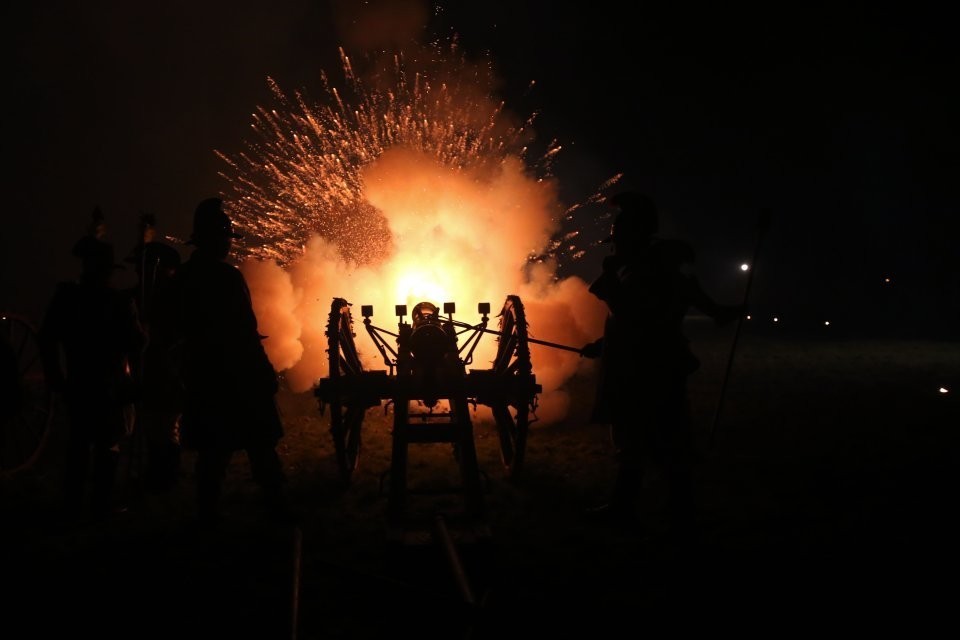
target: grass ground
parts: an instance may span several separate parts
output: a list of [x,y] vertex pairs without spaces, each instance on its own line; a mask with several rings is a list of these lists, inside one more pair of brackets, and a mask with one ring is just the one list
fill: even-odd
[[[62,528],[53,517],[56,447],[34,470],[3,483],[4,572],[9,594],[3,626],[20,617],[34,637],[46,637],[61,626],[106,637],[365,638],[410,633],[424,638],[542,636],[570,637],[584,624],[592,636],[628,625],[657,624],[767,634],[802,628],[891,629],[896,623],[916,634],[926,624],[953,623],[955,572],[957,435],[960,413],[960,344],[948,342],[796,339],[741,334],[712,448],[708,440],[732,340],[732,330],[714,331],[693,323],[690,328],[703,367],[691,378],[690,398],[702,451],[697,473],[702,541],[695,549],[679,552],[661,539],[596,525],[581,518],[584,509],[603,500],[613,476],[612,451],[605,428],[586,422],[593,381],[588,375],[569,381],[572,406],[565,422],[531,428],[524,473],[514,480],[504,477],[494,426],[479,421],[474,429],[492,535],[487,544],[474,544],[452,532],[465,579],[459,583],[439,544],[412,545],[399,551],[386,546],[382,475],[390,466],[389,416],[377,409],[368,411],[361,465],[347,491],[339,486],[327,422],[311,394],[279,394],[287,432],[279,448],[288,472],[290,497],[305,517],[299,532],[261,521],[257,492],[242,454],[235,457],[226,486],[224,529],[210,536],[192,530],[192,458],[186,454],[180,486],[163,496],[139,493],[134,475],[126,486],[129,511],[105,523]],[[449,445],[421,445],[411,457],[411,477],[430,486],[449,482],[455,468]],[[662,523],[661,481],[653,475],[644,512],[654,532]],[[438,497],[423,508],[455,513],[456,498]],[[467,585],[476,605],[464,604]]]

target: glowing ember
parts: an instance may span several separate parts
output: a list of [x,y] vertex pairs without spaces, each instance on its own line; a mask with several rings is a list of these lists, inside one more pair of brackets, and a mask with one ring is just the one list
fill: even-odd
[[[577,207],[565,208],[560,203],[548,168],[559,147],[551,142],[537,162],[527,163],[533,117],[515,121],[493,97],[491,64],[470,65],[453,44],[446,48],[436,45],[417,55],[393,56],[387,65],[373,63],[371,74],[361,79],[349,57],[341,50],[344,87],[332,86],[324,73],[325,100],[314,104],[298,93],[290,99],[270,80],[277,107],[256,109],[253,126],[257,141],[247,143],[247,152],[232,157],[219,153],[231,170],[222,174],[234,192],[224,196],[246,237],[240,249],[246,259],[241,266],[249,282],[268,354],[294,390],[305,390],[326,373],[326,319],[332,297],[346,297],[352,304],[373,304],[375,325],[395,327],[394,304],[456,302],[460,310],[476,309],[477,302],[489,302],[496,311],[509,294],[518,294],[526,306],[530,337],[578,347],[601,334],[604,310],[579,278],[557,279],[558,256],[581,256],[576,232],[563,232],[561,226]],[[577,354],[533,346],[530,353],[542,388],[540,419],[551,419],[548,397],[581,365]],[[359,335],[358,344],[365,367],[384,368],[378,352]],[[485,369],[496,347],[493,339],[482,341],[473,366]],[[473,315],[460,311],[458,318],[474,322]]]

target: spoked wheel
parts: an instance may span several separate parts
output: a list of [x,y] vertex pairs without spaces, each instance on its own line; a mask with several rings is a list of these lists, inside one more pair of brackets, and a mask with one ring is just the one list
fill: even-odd
[[363,371],[355,345],[350,304],[342,298],[335,298],[332,304],[327,329],[329,368],[328,389],[318,389],[318,393],[329,405],[331,412],[331,430],[340,477],[345,484],[349,484],[358,465],[361,449],[361,429],[367,406],[356,397],[351,397],[351,390],[357,387],[355,381],[359,379]]
[[49,440],[53,415],[53,397],[44,378],[37,330],[25,317],[11,313],[0,313],[0,364],[2,380],[0,403],[0,475],[11,475],[29,468],[34,465],[44,450]]
[[509,476],[515,476],[522,467],[531,410],[535,405],[537,385],[533,374],[528,343],[527,326],[523,304],[517,295],[509,295],[500,313],[498,347],[493,369],[494,375],[501,379],[499,386],[505,391],[490,405],[498,430],[502,462]]

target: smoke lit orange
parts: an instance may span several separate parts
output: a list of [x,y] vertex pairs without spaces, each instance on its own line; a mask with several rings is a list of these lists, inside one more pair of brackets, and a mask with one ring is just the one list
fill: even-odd
[[[394,55],[386,66],[375,63],[361,80],[350,58],[341,50],[344,87],[333,86],[324,74],[325,99],[312,104],[298,92],[291,100],[271,81],[276,107],[256,109],[253,126],[257,138],[236,156],[220,155],[230,168],[223,173],[234,193],[225,195],[235,218],[246,234],[242,266],[250,285],[268,354],[295,390],[305,390],[326,373],[324,324],[332,297],[344,297],[352,303],[374,305],[377,323],[389,327],[395,304],[457,302],[458,311],[470,313],[478,302],[490,302],[496,310],[508,294],[520,295],[527,309],[530,337],[577,345],[598,336],[603,311],[578,278],[557,280],[555,256],[558,248],[570,246],[571,236],[558,239],[561,220],[570,213],[558,200],[548,166],[560,147],[551,142],[537,162],[527,161],[534,117],[514,119],[494,97],[491,63],[470,64],[454,44],[435,45],[413,55]],[[577,355],[540,347],[531,349],[535,371],[545,390],[540,402],[542,421],[552,415],[550,398],[579,365]],[[478,349],[475,358],[481,368],[495,346],[490,340],[486,351]],[[379,354],[371,346],[361,356],[375,368]]]

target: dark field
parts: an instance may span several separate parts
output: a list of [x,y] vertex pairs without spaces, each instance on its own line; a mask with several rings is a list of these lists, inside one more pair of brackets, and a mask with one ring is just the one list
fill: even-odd
[[[479,460],[485,474],[491,538],[483,545],[456,530],[457,497],[435,497],[416,504],[423,513],[452,513],[449,527],[474,605],[469,605],[440,546],[429,539],[395,549],[386,544],[381,476],[390,464],[389,416],[375,409],[368,412],[361,466],[347,491],[338,485],[328,425],[311,394],[281,394],[287,434],[281,445],[292,500],[305,517],[300,530],[266,523],[242,453],[235,458],[225,492],[226,523],[216,534],[192,529],[192,456],[186,454],[180,487],[164,495],[138,492],[135,463],[125,470],[128,511],[105,523],[63,527],[55,514],[56,442],[34,470],[3,482],[3,637],[52,637],[56,630],[102,638],[375,638],[391,636],[438,638],[564,637],[639,634],[645,629],[782,635],[794,631],[910,632],[956,627],[956,513],[957,433],[960,428],[960,344],[951,342],[831,340],[741,334],[714,447],[706,446],[733,332],[716,331],[691,321],[690,332],[703,365],[691,380],[691,400],[703,454],[697,469],[702,538],[695,548],[678,550],[657,534],[663,524],[660,479],[651,476],[645,512],[651,536],[586,522],[583,510],[604,500],[613,475],[612,452],[605,427],[586,424],[593,381],[587,377],[569,382],[575,404],[566,423],[532,427],[522,476],[505,479],[492,424],[475,424]],[[411,453],[411,482],[440,487],[453,482],[454,464],[449,445],[421,445]]]

